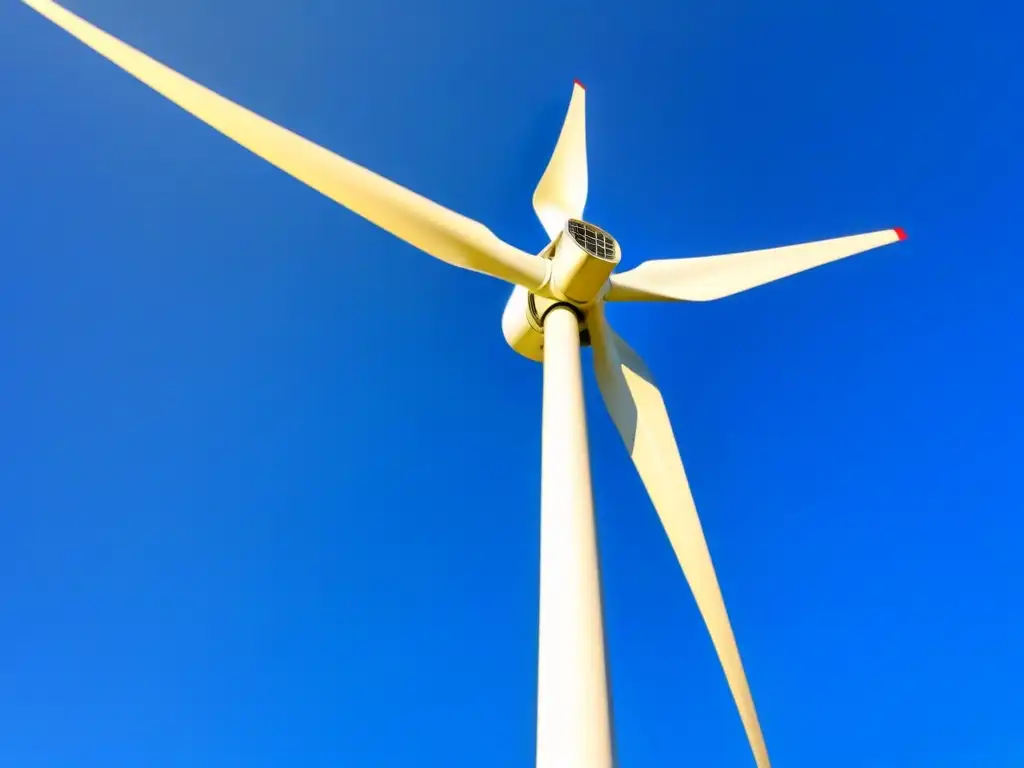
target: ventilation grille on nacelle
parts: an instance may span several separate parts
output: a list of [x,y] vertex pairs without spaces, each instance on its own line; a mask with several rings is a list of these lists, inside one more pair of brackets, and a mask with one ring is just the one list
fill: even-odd
[[614,261],[616,252],[616,242],[611,236],[599,229],[584,222],[569,220],[568,225],[568,230],[577,244],[589,253],[599,258],[609,261]]

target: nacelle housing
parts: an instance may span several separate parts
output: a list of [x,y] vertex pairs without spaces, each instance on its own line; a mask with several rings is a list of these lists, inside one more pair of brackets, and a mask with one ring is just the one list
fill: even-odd
[[[546,298],[531,293],[523,287],[515,287],[503,312],[502,323],[503,334],[508,344],[518,353],[531,360],[543,362],[543,315],[555,303],[568,303],[580,308],[580,316],[585,318],[585,308],[601,298],[606,289],[608,279],[620,260],[620,251],[617,243],[608,233],[586,222],[570,218],[558,236],[539,256],[551,261],[548,290],[555,298]],[[580,346],[589,346],[590,340],[585,319],[580,322]]]
[[563,296],[570,302],[579,305],[585,305],[595,300],[620,260],[620,250],[616,241],[607,233],[594,225],[575,219],[569,219],[564,228],[547,252],[551,254],[552,266],[550,285],[556,295]]
[[[552,306],[561,302],[529,293],[525,288],[517,286],[513,290],[504,310],[502,318],[502,330],[507,343],[518,353],[531,360],[543,363],[544,334],[542,323],[544,313]],[[580,346],[589,346],[590,339],[585,320],[580,320]]]

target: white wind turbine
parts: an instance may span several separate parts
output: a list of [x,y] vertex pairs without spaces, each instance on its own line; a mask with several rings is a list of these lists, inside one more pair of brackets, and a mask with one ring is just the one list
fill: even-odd
[[582,383],[580,346],[592,344],[596,377],[605,402],[660,517],[711,636],[759,768],[769,768],[769,758],[741,660],[662,397],[645,363],[610,327],[602,310],[606,301],[706,301],[721,298],[905,238],[900,228],[797,245],[726,255],[648,261],[631,270],[614,275],[620,256],[619,246],[607,232],[581,220],[588,192],[585,126],[585,89],[575,82],[566,118],[549,164],[534,193],[533,206],[551,242],[536,256],[501,241],[486,226],[445,208],[343,158],[227,100],[139,52],[49,0],[23,0],[29,6],[161,94],[259,156],[352,211],[441,261],[498,278],[515,285],[502,317],[503,335],[515,351],[543,364],[540,613],[536,766],[540,768],[611,768],[615,762],[612,743],[598,562]]

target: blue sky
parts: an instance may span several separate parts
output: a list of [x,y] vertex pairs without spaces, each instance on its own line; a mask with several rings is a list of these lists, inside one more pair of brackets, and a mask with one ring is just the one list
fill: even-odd
[[[67,7],[230,98],[488,225],[527,251],[545,245],[529,200],[556,137],[575,77],[588,85],[591,219],[621,240],[625,262],[766,247],[903,225],[910,240],[712,305],[613,306],[609,317],[661,379],[776,766],[983,768],[1024,764],[1024,559],[1020,558],[1024,501],[1019,218],[1024,197],[1019,10],[990,3],[542,1],[512,3],[286,0],[67,0]],[[533,764],[538,550],[540,368],[506,349],[499,330],[507,286],[433,261],[322,198],[191,118],[17,2],[0,3],[0,212],[0,764],[23,767],[520,766]],[[650,504],[589,377],[587,391],[619,755],[623,767],[753,765],[714,652]]]

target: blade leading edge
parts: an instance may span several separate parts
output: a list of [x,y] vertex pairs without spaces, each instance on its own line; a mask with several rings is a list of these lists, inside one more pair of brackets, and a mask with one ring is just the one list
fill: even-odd
[[534,192],[533,205],[536,213],[549,237],[553,240],[563,228],[569,218],[582,219],[588,193],[588,171],[585,116],[585,88],[579,81],[575,81],[567,113],[556,145],[547,167]]
[[23,0],[26,4],[82,42],[204,122],[277,167],[345,207],[410,244],[449,264],[486,274],[535,290],[544,284],[546,273],[545,261],[503,242],[482,224],[450,210],[352,162],[216,94],[122,42],[49,0]]
[[768,753],[743,665],[664,402],[659,389],[645,363],[611,328],[604,317],[603,308],[598,305],[587,318],[592,340],[596,377],[607,408],[624,441],[668,536],[709,632],[737,707],[758,768],[770,768]]
[[647,261],[631,270],[612,276],[607,301],[707,301],[722,298],[879,247],[906,239],[906,233],[900,227],[868,233],[800,244],[739,253],[699,257]]

